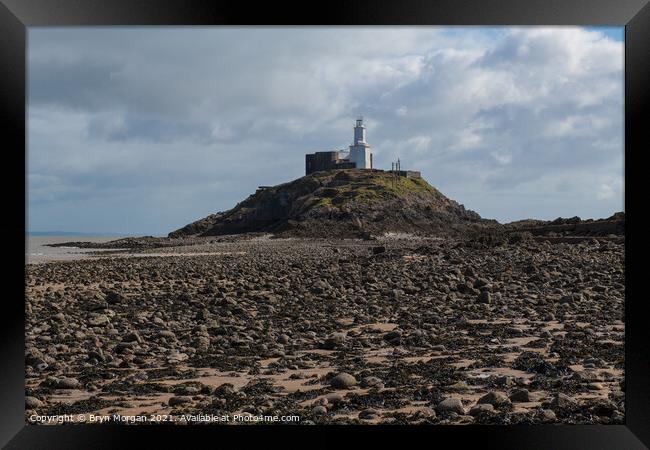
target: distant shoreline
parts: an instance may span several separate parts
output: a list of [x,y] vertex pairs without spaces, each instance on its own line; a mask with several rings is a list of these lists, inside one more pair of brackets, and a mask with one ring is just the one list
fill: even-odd
[[47,237],[68,236],[96,237],[125,237],[132,236],[132,234],[117,233],[103,232],[83,232],[49,231],[27,231],[25,235],[32,236],[43,236]]
[[81,240],[91,242],[106,242],[115,240],[121,237],[112,235],[100,236],[76,235],[42,235],[26,234],[26,242],[25,255],[27,263],[45,262],[63,260],[81,259],[87,257],[90,250],[83,249],[73,246],[67,246],[51,247],[47,244],[54,244],[74,240]]

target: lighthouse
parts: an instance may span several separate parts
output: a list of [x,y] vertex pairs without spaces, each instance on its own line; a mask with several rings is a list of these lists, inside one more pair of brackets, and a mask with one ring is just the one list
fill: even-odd
[[354,128],[354,139],[353,144],[349,146],[349,152],[346,156],[345,150],[327,151],[322,151],[304,155],[305,159],[306,175],[323,170],[348,169],[373,169],[373,158],[369,145],[366,141],[366,129],[363,123],[363,118],[359,117]]
[[[363,117],[358,117],[354,129],[354,139],[353,144],[349,146],[349,153],[345,154],[345,150],[325,151],[319,151],[305,155],[305,174],[309,175],[315,172],[330,170],[355,169],[362,169],[369,170],[373,169],[373,156],[370,150],[370,147],[366,140],[366,129],[363,123]],[[400,176],[410,178],[421,178],[420,172],[409,170],[401,170],[399,158],[390,172],[396,176]]]
[[354,163],[357,169],[372,169],[372,155],[369,144],[366,141],[366,129],[363,123],[363,118],[359,117],[356,121],[356,124],[354,128],[354,139],[353,144],[349,146],[349,153],[348,160]]

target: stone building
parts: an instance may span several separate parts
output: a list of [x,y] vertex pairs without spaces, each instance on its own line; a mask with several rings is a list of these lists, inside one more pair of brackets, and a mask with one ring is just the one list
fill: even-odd
[[306,174],[308,175],[314,172],[326,170],[339,169],[344,169],[357,168],[355,163],[343,158],[344,153],[339,151],[324,151],[322,152],[314,152],[316,153],[306,155]]

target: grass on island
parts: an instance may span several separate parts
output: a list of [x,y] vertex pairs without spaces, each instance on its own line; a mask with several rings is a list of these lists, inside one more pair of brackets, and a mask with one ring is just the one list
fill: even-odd
[[[438,191],[427,183],[423,178],[394,177],[390,172],[370,172],[366,173],[348,172],[344,169],[340,171],[332,171],[328,173],[319,173],[314,176],[329,181],[338,177],[341,181],[345,180],[347,183],[340,186],[324,188],[318,195],[319,199],[313,206],[318,207],[336,207],[352,201],[367,204],[392,198],[405,198],[412,194],[430,193],[434,194]],[[344,176],[335,172],[345,172]]]

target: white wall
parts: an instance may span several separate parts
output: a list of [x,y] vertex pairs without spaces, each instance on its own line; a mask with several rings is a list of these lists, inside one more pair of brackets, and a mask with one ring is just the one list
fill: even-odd
[[362,145],[355,145],[350,147],[350,153],[349,160],[356,163],[356,168],[367,169],[371,168],[370,153],[370,148]]

